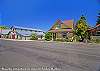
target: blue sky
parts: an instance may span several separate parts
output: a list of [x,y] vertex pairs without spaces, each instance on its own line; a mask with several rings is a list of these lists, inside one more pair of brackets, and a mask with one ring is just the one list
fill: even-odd
[[54,23],[57,19],[65,20],[74,19],[75,21],[79,19],[79,17],[83,14],[85,15],[89,24],[89,25],[94,26],[96,22],[98,11],[100,8],[100,0],[0,0],[0,24],[3,25],[11,26],[13,25],[26,27],[37,28],[41,29],[45,31],[47,31]]

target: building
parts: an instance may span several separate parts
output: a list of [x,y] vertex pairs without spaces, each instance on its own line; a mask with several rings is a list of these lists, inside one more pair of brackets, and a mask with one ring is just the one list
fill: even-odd
[[[42,30],[38,29],[28,28],[16,26],[12,26],[8,31],[8,29],[4,30],[2,30],[2,38],[6,38],[14,39],[18,39],[29,40],[31,37],[32,33],[33,33],[37,34],[38,38],[39,39],[43,39],[44,33]],[[5,36],[6,37],[4,37],[4,36]]]
[[100,40],[100,24],[99,24],[94,27],[89,28],[88,31],[89,32],[91,36],[91,40],[95,41],[98,40],[96,41]]
[[100,36],[100,24],[96,25],[95,27],[91,27],[89,30],[89,32],[90,32],[92,36]]
[[73,36],[74,23],[73,20],[66,20],[62,22],[61,20],[57,20],[53,26],[52,26],[48,32],[51,32],[52,34],[52,40],[63,39],[72,38]]
[[1,30],[0,33],[0,38],[9,38],[9,32],[12,30],[8,29],[3,29],[5,30]]

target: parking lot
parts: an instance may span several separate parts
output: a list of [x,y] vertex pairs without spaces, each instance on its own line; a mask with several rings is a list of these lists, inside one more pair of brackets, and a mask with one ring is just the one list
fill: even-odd
[[94,44],[78,43],[70,43],[54,42],[38,41],[22,41],[10,40],[6,40],[0,39],[0,71],[8,71],[6,70],[11,71],[13,68],[13,71],[100,71],[100,45],[98,44]]

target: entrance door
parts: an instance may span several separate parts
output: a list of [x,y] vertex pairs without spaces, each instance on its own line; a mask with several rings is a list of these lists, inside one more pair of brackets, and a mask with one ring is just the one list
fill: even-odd
[[15,39],[16,33],[15,32],[11,32],[11,38],[14,39]]
[[12,39],[15,39],[15,34],[12,34]]
[[53,33],[53,40],[56,40],[56,33]]

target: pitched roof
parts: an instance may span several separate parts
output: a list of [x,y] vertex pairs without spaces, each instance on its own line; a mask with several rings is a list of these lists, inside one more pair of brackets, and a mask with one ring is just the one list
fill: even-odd
[[[74,26],[73,24],[73,20],[66,20],[62,22],[61,20],[57,20],[56,22],[49,31],[52,32],[50,31],[54,32],[57,31],[55,32],[59,31],[57,32],[61,31],[64,31],[69,32],[67,31],[71,32]],[[55,29],[57,28],[57,24],[58,26],[60,23],[60,28],[59,29]]]
[[28,30],[37,31],[41,31],[43,30],[37,29],[29,28],[17,26],[13,26],[11,28],[19,29]]
[[50,29],[50,30],[55,28],[57,24],[61,24],[62,22],[59,18],[53,25]]
[[22,36],[31,36],[32,32],[28,31],[22,31],[16,30],[16,33]]
[[21,35],[22,36],[31,36],[33,32],[34,33],[37,34],[39,36],[40,35],[44,35],[44,32],[40,32],[30,31],[21,30],[23,31],[19,30],[16,30],[17,34]]
[[65,20],[63,23],[69,28],[73,28],[73,20]]
[[59,18],[56,22],[56,23],[61,24],[62,22]]
[[98,27],[100,26],[100,25],[99,23],[98,25],[95,26]]
[[8,29],[4,29],[3,31],[2,29],[2,33],[1,31],[0,34],[7,34],[12,30]]

